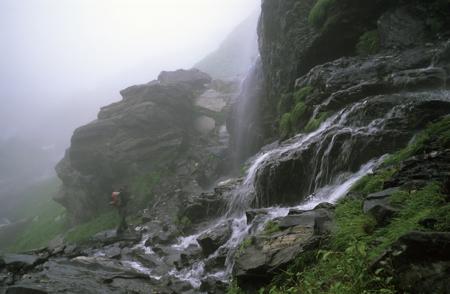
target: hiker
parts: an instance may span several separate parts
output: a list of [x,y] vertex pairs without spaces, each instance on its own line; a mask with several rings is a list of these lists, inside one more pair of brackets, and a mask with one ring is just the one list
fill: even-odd
[[128,226],[127,221],[126,223],[127,211],[127,205],[129,198],[127,186],[122,186],[119,190],[112,193],[112,199],[111,204],[117,208],[120,216],[120,223],[117,229],[117,234],[119,235],[123,233],[127,230]]

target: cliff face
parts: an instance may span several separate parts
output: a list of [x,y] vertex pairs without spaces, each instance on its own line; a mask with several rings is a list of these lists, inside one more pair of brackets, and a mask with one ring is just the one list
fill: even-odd
[[[179,182],[183,181],[183,174],[188,177],[187,182],[194,182],[193,191],[208,184],[214,177],[219,167],[219,157],[223,156],[225,144],[220,137],[220,128],[224,123],[223,117],[232,94],[220,92],[214,89],[219,87],[219,83],[213,83],[208,75],[196,70],[185,71],[181,70],[174,72],[162,72],[157,80],[143,85],[133,86],[121,91],[122,101],[102,108],[98,115],[98,119],[87,125],[77,129],[72,137],[71,146],[67,151],[65,157],[56,168],[58,175],[63,180],[63,188],[57,200],[64,205],[75,220],[81,221],[94,215],[106,208],[110,191],[122,185],[128,185],[131,190],[139,177],[154,176],[159,180],[162,173],[177,175]],[[135,195],[139,197],[151,197],[151,195]],[[132,191],[139,194],[141,191]]]
[[274,120],[280,117],[284,113],[277,108],[283,95],[295,91],[295,80],[308,72],[314,66],[342,57],[364,54],[364,47],[372,47],[372,53],[381,50],[397,50],[448,38],[448,31],[449,23],[446,11],[449,7],[445,1],[364,1],[342,0],[328,1],[264,0],[262,4],[262,11],[259,27],[259,45],[266,83],[268,105],[264,111]]

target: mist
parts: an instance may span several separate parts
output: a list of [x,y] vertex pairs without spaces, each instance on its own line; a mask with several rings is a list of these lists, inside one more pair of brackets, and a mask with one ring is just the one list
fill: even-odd
[[0,56],[0,74],[1,100],[0,115],[0,200],[6,198],[14,188],[22,187],[24,183],[36,181],[47,175],[53,175],[53,167],[62,157],[70,142],[70,138],[74,129],[95,119],[100,107],[121,99],[119,91],[129,86],[148,82],[156,78],[160,71],[191,67],[217,48],[233,29],[250,15],[259,9],[259,0],[87,0],[2,0],[0,4],[0,36],[3,44]]

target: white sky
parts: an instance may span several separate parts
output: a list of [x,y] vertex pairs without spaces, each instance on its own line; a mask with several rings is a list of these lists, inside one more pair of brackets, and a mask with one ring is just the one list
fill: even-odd
[[98,99],[99,103],[117,98],[119,90],[130,85],[147,82],[155,78],[159,71],[190,67],[205,55],[214,50],[233,28],[260,6],[260,0],[0,0],[0,101],[2,105],[0,112],[0,134],[3,127],[31,123],[25,119],[41,111],[45,112],[54,105],[74,100],[88,100],[95,105],[93,99]]

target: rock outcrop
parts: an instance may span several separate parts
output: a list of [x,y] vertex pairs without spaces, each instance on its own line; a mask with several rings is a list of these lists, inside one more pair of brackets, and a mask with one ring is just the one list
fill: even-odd
[[[76,130],[71,141],[71,145],[64,158],[56,168],[58,175],[63,180],[63,189],[56,200],[65,206],[75,221],[81,221],[93,216],[107,206],[109,194],[112,188],[127,184],[132,187],[137,178],[147,175],[153,175],[160,180],[163,173],[176,175],[176,180],[163,183],[166,188],[161,188],[162,192],[167,192],[167,186],[191,185],[191,191],[200,191],[202,186],[210,184],[219,170],[221,163],[219,158],[225,158],[226,146],[221,129],[225,122],[223,118],[233,93],[221,93],[214,89],[214,84],[208,75],[194,69],[171,72],[163,72],[159,75],[158,80],[142,85],[133,86],[121,91],[123,100],[100,109],[97,120]],[[133,195],[146,198],[150,195]]]

